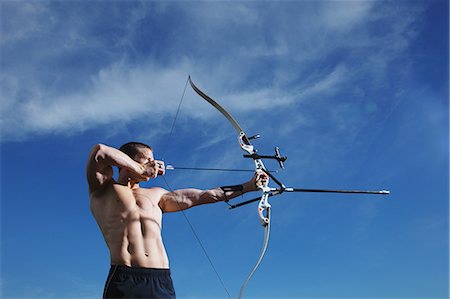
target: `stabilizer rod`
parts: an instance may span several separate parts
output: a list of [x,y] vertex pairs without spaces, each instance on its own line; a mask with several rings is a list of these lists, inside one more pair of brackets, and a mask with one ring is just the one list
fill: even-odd
[[313,189],[293,188],[287,188],[283,191],[286,192],[311,192],[332,193],[336,193],[365,194],[367,194],[389,195],[391,191],[384,190],[376,191],[356,190],[338,190],[318,189]]
[[[376,191],[354,190],[340,190],[318,189],[314,189],[294,188],[281,188],[276,190],[269,194],[269,197],[280,194],[284,192],[301,192],[324,193],[334,193],[357,194],[364,194],[385,195],[389,195],[391,191],[385,190]],[[261,197],[257,197],[234,205],[230,205],[228,209],[233,209],[250,203],[255,202],[261,199]]]

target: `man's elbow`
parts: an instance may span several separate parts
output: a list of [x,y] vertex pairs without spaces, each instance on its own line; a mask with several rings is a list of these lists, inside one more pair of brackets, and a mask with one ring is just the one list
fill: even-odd
[[91,150],[91,156],[94,160],[98,162],[99,157],[103,158],[103,159],[107,156],[108,150],[108,146],[100,143],[94,145]]
[[106,150],[107,146],[105,144],[99,143],[97,144],[95,144],[92,149],[93,152],[104,151]]

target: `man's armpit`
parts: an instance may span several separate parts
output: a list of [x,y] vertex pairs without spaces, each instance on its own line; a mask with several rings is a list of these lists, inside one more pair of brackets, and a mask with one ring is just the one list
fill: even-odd
[[158,206],[164,214],[168,212],[167,209],[166,204],[167,206],[167,198],[171,192],[159,187],[155,187],[151,189],[158,194],[154,195],[158,198]]

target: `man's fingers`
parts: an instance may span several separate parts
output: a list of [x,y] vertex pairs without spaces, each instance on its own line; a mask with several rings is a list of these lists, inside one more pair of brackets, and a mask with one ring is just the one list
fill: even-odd
[[255,182],[256,186],[260,187],[268,185],[269,177],[266,173],[261,170],[257,170],[255,173]]
[[163,161],[156,160],[156,163],[158,175],[164,175],[165,173],[165,165]]

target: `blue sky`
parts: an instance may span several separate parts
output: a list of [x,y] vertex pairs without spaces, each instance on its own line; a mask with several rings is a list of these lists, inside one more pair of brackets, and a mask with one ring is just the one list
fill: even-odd
[[[302,188],[359,189],[390,189],[391,196],[320,194],[286,194],[272,198],[272,231],[267,254],[245,292],[245,298],[448,298],[449,234],[448,37],[449,1],[235,1],[231,2],[83,1],[1,1],[1,298],[100,298],[109,266],[109,254],[90,211],[84,169],[88,151],[96,142],[117,146],[134,139],[153,145],[156,157],[178,166],[238,168],[252,168],[251,161],[242,158],[233,127],[217,111],[188,88],[171,138],[167,144],[170,129],[189,73],[196,84],[230,111],[249,135],[260,133],[262,137],[254,142],[260,153],[271,153],[276,145],[289,157],[285,169],[276,175],[287,185]],[[186,213],[230,293],[235,297],[259,255],[264,235],[253,204],[229,212],[225,203],[194,208]],[[180,212],[165,215],[163,233],[178,298],[228,298]],[[249,174],[179,171],[168,172],[166,178],[172,188],[208,188],[248,181]],[[147,184],[167,187],[162,179]],[[277,168],[268,160],[268,168]]]

